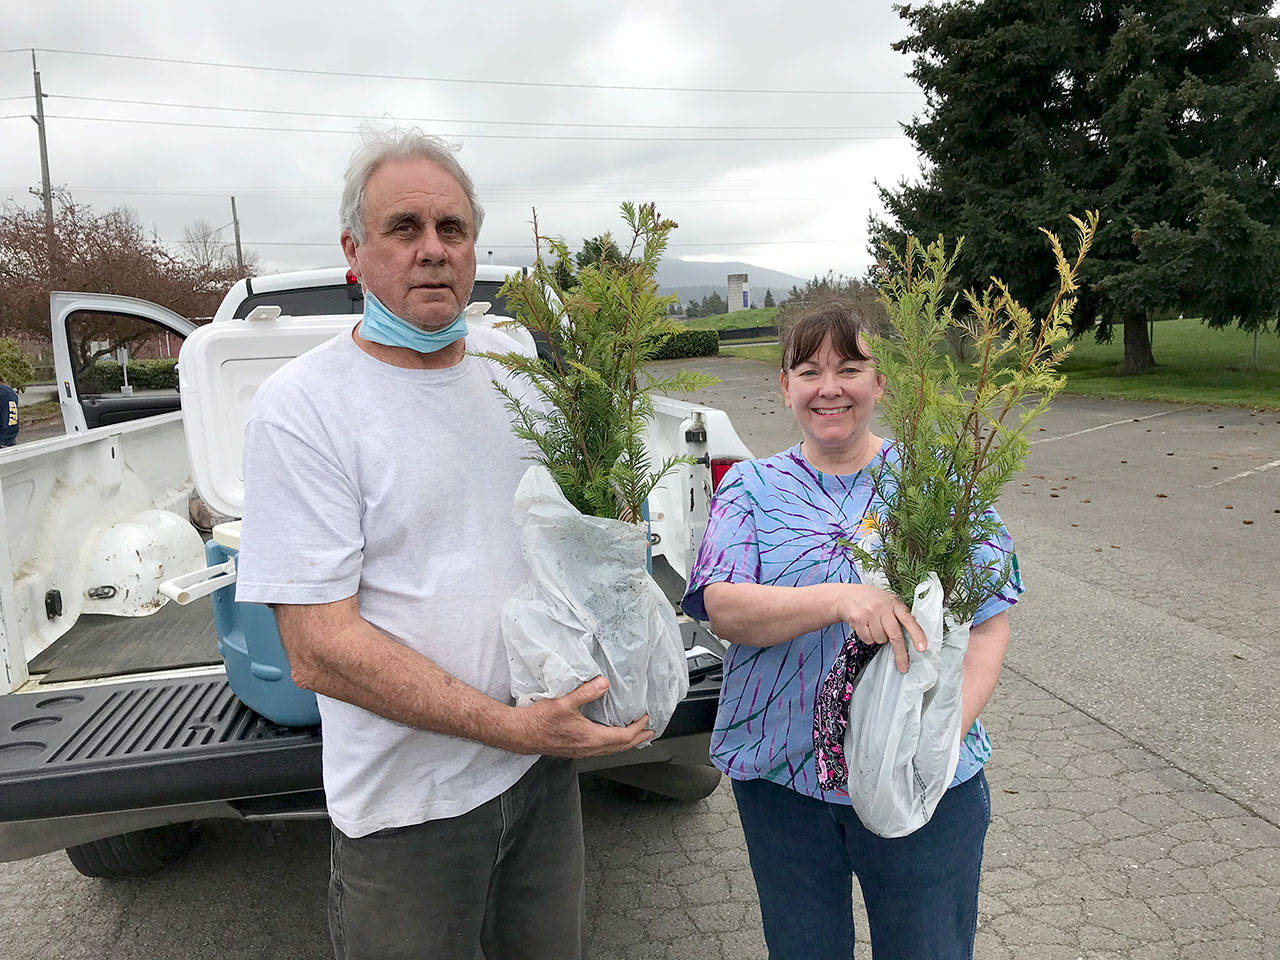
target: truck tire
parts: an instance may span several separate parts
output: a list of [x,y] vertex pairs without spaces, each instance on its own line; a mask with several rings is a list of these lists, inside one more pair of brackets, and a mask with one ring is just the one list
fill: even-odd
[[73,866],[83,875],[89,877],[114,879],[135,878],[152,875],[178,859],[191,844],[194,828],[193,823],[179,823],[145,829],[70,847],[65,850]]
[[719,770],[709,764],[692,764],[676,762],[663,762],[600,770],[597,775],[623,787],[622,792],[631,799],[644,801],[663,800],[675,800],[688,803],[696,802],[706,798],[718,788],[721,778]]

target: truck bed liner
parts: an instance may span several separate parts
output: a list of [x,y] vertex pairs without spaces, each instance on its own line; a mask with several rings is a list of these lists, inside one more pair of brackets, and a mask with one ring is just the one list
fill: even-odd
[[34,675],[44,674],[41,683],[54,683],[220,663],[211,602],[206,599],[188,606],[170,602],[150,616],[133,618],[98,615],[82,615],[70,630],[31,661],[28,671]]

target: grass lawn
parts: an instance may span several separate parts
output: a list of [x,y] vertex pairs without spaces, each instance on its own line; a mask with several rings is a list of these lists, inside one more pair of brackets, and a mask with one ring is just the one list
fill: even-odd
[[741,357],[765,363],[775,368],[781,367],[781,345],[776,343],[732,346],[722,343],[720,347],[720,354]]
[[740,310],[725,314],[681,320],[679,322],[690,329],[700,330],[760,327],[774,325],[777,307]]
[[58,401],[43,401],[20,407],[20,419],[23,424],[31,424],[60,417],[60,407]]
[[[1115,375],[1123,354],[1123,333],[1118,329],[1111,344],[1096,344],[1090,335],[1077,342],[1061,369],[1067,376],[1066,393],[1174,402],[1254,407],[1280,410],[1280,337],[1273,333],[1259,334],[1259,367],[1252,367],[1253,335],[1236,330],[1210,330],[1193,319],[1158,321],[1154,327],[1153,350],[1158,366],[1149,373],[1128,378]],[[721,353],[756,360],[775,366],[780,365],[781,349],[779,345],[721,346]]]
[[1062,368],[1068,379],[1066,391],[1072,393],[1142,399],[1280,409],[1280,338],[1274,333],[1259,333],[1257,369],[1252,365],[1253,335],[1235,329],[1211,330],[1192,318],[1155,322],[1152,348],[1158,366],[1148,373],[1130,377],[1115,376],[1123,355],[1123,332],[1117,329],[1111,344],[1096,344],[1089,334],[1076,344]]

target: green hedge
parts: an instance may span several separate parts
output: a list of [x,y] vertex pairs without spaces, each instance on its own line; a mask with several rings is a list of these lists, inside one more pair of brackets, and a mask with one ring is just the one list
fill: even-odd
[[716,330],[694,330],[684,329],[671,336],[663,345],[654,359],[673,359],[691,357],[714,356],[719,353],[719,336]]
[[32,365],[23,354],[17,342],[11,339],[0,337],[0,379],[18,391],[22,391],[32,382],[34,374]]
[[[655,359],[673,359],[691,357],[714,356],[719,353],[719,336],[716,330],[681,330],[667,340]],[[176,359],[140,359],[129,362],[129,382],[136,390],[167,389],[178,389]],[[123,372],[115,361],[100,360],[95,364],[94,373],[97,385],[86,384],[88,392],[117,393],[123,384]]]
[[[129,383],[137,390],[178,389],[177,359],[139,359],[130,361],[128,365]],[[105,393],[119,392],[123,384],[123,372],[119,364],[113,361],[99,360],[95,365],[94,371],[97,381],[97,391]]]

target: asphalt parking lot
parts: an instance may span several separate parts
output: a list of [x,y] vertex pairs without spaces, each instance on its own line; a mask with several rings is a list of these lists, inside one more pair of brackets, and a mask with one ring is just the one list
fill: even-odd
[[[1274,688],[1276,578],[1280,571],[1280,413],[1064,398],[1036,426],[1027,472],[1007,490],[1000,509],[1015,538],[1028,593],[1012,614],[1014,636],[1003,677],[984,715],[995,749],[988,768],[993,808],[980,905],[977,957],[1040,960],[1280,958],[1280,696]],[[188,857],[152,880],[108,883],[79,877],[61,853],[0,866],[0,955],[12,958],[320,958],[329,953],[323,914],[328,852],[325,825],[313,823],[208,824]],[[727,785],[696,805],[640,800],[606,783],[584,780],[590,941],[595,958],[764,958],[753,884]],[[778,395],[775,372],[748,361],[717,357],[697,365],[723,379],[699,398],[728,410],[745,442],[760,455],[794,443],[794,426]],[[862,927],[859,957],[871,957]]]

